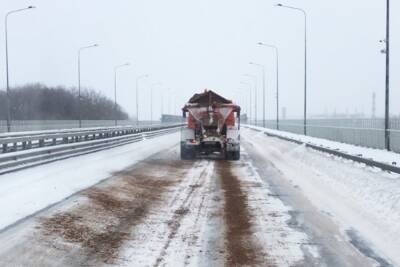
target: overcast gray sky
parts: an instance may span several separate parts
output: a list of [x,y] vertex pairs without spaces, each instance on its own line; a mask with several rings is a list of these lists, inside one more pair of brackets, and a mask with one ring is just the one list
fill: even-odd
[[[160,81],[164,84],[157,88],[157,107],[160,100],[159,93],[170,87],[174,93],[173,99],[178,109],[195,92],[208,88],[243,103],[246,95],[242,86],[243,93],[237,93],[244,73],[260,74],[258,69],[248,64],[249,60],[267,65],[267,118],[275,117],[275,92],[274,55],[271,50],[255,46],[258,41],[273,43],[280,47],[281,85],[281,106],[285,106],[289,117],[301,117],[303,96],[303,22],[301,14],[291,10],[273,7],[279,1],[261,0],[95,0],[1,0],[0,13],[34,4],[38,9],[13,15],[9,21],[10,65],[10,85],[20,85],[31,82],[40,82],[50,85],[77,86],[77,51],[79,47],[96,43],[100,44],[99,48],[85,51],[82,60],[82,85],[102,92],[108,96],[113,97],[113,66],[130,61],[132,66],[120,71],[118,101],[130,114],[135,115],[135,76],[146,73],[151,74],[151,78],[141,83],[140,100],[142,113],[149,118],[149,88],[152,83]],[[288,0],[281,3],[301,7],[308,11],[309,61],[309,110],[311,114],[327,112],[363,111],[371,114],[372,91],[377,93],[377,114],[383,114],[384,92],[384,55],[379,52],[384,47],[378,41],[385,37],[385,0],[344,0],[328,1],[306,0]],[[392,1],[392,46],[391,113],[400,114],[400,107],[397,103],[400,96],[400,68],[400,21],[400,1]],[[0,61],[5,62],[3,33],[0,37]],[[0,84],[5,87],[5,66],[1,63]],[[261,97],[261,77],[258,91]],[[260,112],[262,98],[258,97]]]

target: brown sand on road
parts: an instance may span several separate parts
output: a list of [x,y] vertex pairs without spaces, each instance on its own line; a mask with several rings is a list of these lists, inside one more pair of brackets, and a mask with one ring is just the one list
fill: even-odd
[[[158,199],[164,189],[172,183],[165,181],[152,181],[151,177],[144,180],[140,180],[135,177],[130,177],[127,182],[124,176],[125,184],[123,189],[114,186],[106,189],[100,189],[96,188],[90,189],[84,193],[88,198],[90,202],[85,205],[71,211],[56,214],[49,218],[42,219],[42,223],[43,233],[47,236],[57,236],[61,237],[66,241],[74,243],[79,243],[86,252],[89,258],[93,257],[109,264],[115,258],[122,244],[130,235],[130,229],[135,225],[141,221],[148,211],[151,204]],[[132,197],[136,199],[140,199],[142,201],[132,201]],[[120,196],[117,197],[114,195],[117,191]],[[144,189],[151,186],[153,190]],[[103,229],[99,230],[97,228],[101,225]]]
[[226,265],[229,266],[259,266],[261,263],[258,256],[261,255],[261,249],[254,242],[252,238],[252,229],[251,222],[252,218],[248,209],[247,198],[246,194],[242,191],[241,185],[239,179],[232,172],[232,163],[228,161],[218,161],[216,167],[218,175],[221,180],[222,188],[224,191],[225,202],[224,209],[224,215],[226,227],[226,243],[228,254]]
[[[173,151],[164,152],[141,162],[129,169],[117,173],[111,178],[86,190],[31,219],[13,229],[20,237],[12,238],[13,242],[6,251],[0,251],[0,264],[44,266],[116,266],[178,266],[266,266],[262,249],[255,240],[252,222],[255,218],[249,209],[247,192],[241,178],[234,175],[235,168],[240,167],[240,162],[212,160],[182,161],[177,158]],[[5,238],[0,236],[0,242]]]
[[[43,235],[48,237],[46,241],[52,243],[59,238],[64,242],[75,244],[79,245],[83,251],[86,259],[84,261],[94,265],[98,262],[112,264],[117,257],[120,249],[125,241],[131,237],[132,229],[135,225],[142,223],[148,212],[162,201],[164,192],[177,183],[180,171],[179,166],[193,164],[188,162],[184,163],[171,161],[167,165],[161,160],[150,160],[142,163],[132,170],[119,173],[117,178],[109,185],[102,185],[90,188],[81,194],[88,199],[84,203],[64,212],[57,213],[47,218],[42,218],[40,228]],[[160,165],[165,167],[165,175],[152,175],[152,170],[159,170]]]
[[[131,171],[124,171],[111,185],[94,187],[82,192],[88,201],[72,209],[41,219],[41,230],[43,235],[53,242],[55,237],[60,238],[65,242],[79,245],[84,253],[84,263],[91,265],[96,265],[96,263],[117,264],[120,259],[119,254],[124,243],[136,238],[132,234],[136,225],[146,223],[146,217],[149,212],[155,212],[162,207],[162,202],[166,200],[163,196],[167,190],[180,186],[180,181],[178,173],[190,166],[195,162],[168,161],[164,160],[154,161],[144,163]],[[220,255],[224,260],[226,266],[261,266],[260,256],[263,250],[256,245],[252,237],[251,215],[248,209],[246,193],[242,190],[240,180],[232,172],[232,163],[228,161],[215,161],[215,167],[213,177],[220,180],[224,203],[219,212],[223,216],[225,225],[219,229],[224,232],[223,236],[225,240],[225,253]],[[168,264],[168,248],[172,241],[180,237],[182,219],[186,217],[189,212],[197,212],[186,207],[191,207],[191,202],[207,192],[205,191],[197,196],[193,195],[199,188],[204,187],[204,181],[205,169],[190,185],[186,190],[182,189],[178,208],[170,211],[173,215],[171,219],[166,221],[169,232],[159,255],[155,260],[154,267],[164,263]],[[151,174],[150,165],[158,170],[160,167],[170,169],[161,178]],[[168,176],[175,177],[171,179],[164,179]],[[199,208],[204,208],[201,201]],[[184,169],[182,164],[187,165]]]

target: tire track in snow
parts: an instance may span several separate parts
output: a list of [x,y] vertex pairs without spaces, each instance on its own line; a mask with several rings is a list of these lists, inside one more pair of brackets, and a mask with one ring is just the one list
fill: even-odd
[[[200,219],[202,214],[205,217],[206,208],[205,203],[208,198],[207,194],[209,189],[210,180],[213,173],[214,161],[199,161],[188,175],[188,181],[180,186],[178,193],[174,198],[172,202],[174,209],[173,216],[167,222],[169,230],[168,237],[163,246],[153,266],[159,266],[166,263],[173,265],[174,262],[179,263],[185,266],[193,264],[199,254],[200,246],[200,239],[201,229],[205,222]],[[185,223],[186,219],[189,223]]]

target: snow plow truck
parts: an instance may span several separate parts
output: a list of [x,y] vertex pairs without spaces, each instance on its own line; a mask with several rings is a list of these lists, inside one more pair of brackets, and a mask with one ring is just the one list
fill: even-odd
[[240,107],[229,100],[221,96],[210,90],[205,90],[203,93],[195,94],[183,108],[183,117],[187,119],[187,126],[182,128],[181,137],[181,159],[188,160],[201,156],[205,156],[217,154],[222,157],[228,160],[240,160]]

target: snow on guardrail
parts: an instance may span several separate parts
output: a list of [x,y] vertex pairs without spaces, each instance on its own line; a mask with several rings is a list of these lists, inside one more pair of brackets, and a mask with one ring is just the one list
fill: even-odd
[[366,165],[379,168],[383,170],[400,174],[400,158],[400,154],[385,150],[362,147],[348,144],[341,143],[324,139],[312,137],[281,131],[273,130],[255,126],[245,125],[245,127],[262,132],[268,135],[300,144],[304,144],[312,149],[327,153],[357,162],[366,164]]
[[[98,151],[137,142],[174,132],[180,129],[181,125],[175,125],[148,129],[141,129],[141,131],[127,131],[123,133],[115,134],[109,134],[106,136],[100,136],[100,138],[96,138],[96,136],[90,140],[86,140],[69,143],[39,147],[35,149],[15,151],[16,152],[0,154],[0,175],[52,162]],[[76,134],[81,134],[80,132]]]
[[0,144],[2,147],[1,153],[15,152],[19,150],[24,150],[39,147],[52,146],[77,142],[87,141],[107,138],[132,134],[169,128],[179,126],[182,124],[168,124],[166,125],[152,125],[139,127],[129,126],[124,126],[101,128],[87,128],[79,129],[59,130],[28,132],[5,134],[0,134]]

